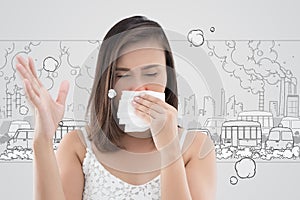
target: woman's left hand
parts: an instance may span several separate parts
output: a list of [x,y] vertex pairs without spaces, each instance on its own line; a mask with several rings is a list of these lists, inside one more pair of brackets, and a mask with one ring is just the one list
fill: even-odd
[[174,141],[174,139],[178,136],[177,119],[177,110],[172,106],[158,98],[152,96],[147,94],[142,94],[134,99],[132,103],[135,109],[135,113],[140,117],[150,124],[150,128],[153,139],[157,150],[162,150],[165,146]]

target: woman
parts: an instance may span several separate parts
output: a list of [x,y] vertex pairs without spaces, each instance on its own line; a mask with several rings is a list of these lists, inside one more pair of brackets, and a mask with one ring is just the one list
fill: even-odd
[[[35,107],[36,120],[34,141],[33,146],[34,150],[35,194],[36,199],[125,199],[206,199],[214,199],[216,182],[215,157],[212,143],[206,135],[198,131],[190,131],[186,135],[186,130],[177,125],[177,85],[173,58],[169,44],[164,32],[159,24],[142,16],[134,16],[122,20],[113,26],[104,38],[100,48],[93,86],[88,106],[89,124],[82,130],[74,130],[65,135],[60,144],[56,156],[53,151],[52,139],[58,124],[63,116],[69,85],[67,81],[62,82],[56,101],[53,100],[36,75],[33,62],[31,58],[27,61],[21,57],[17,58],[19,63],[16,67],[22,77],[27,97]],[[132,103],[135,114],[149,124],[149,129],[142,132],[134,132],[126,133],[116,118],[120,96],[124,90],[133,91],[152,91],[165,94],[165,101],[148,94],[138,96]],[[111,88],[115,90],[116,96],[111,99],[108,94]],[[131,153],[144,155],[141,157],[125,157]],[[149,164],[145,164],[153,154],[156,159]],[[185,150],[181,147],[184,141]]]

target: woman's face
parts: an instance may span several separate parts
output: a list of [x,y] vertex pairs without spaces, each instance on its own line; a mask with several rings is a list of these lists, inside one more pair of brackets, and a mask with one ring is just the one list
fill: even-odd
[[132,45],[124,49],[121,54],[116,63],[116,70],[114,76],[115,76],[114,89],[118,95],[114,99],[114,105],[117,107],[123,90],[135,91],[148,90],[159,92],[164,92],[166,85],[167,81],[166,62],[164,51],[159,45],[152,42],[143,43]]

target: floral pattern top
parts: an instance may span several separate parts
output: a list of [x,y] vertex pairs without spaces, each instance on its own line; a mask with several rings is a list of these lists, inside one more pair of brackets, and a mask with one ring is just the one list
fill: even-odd
[[[82,167],[85,178],[85,182],[83,194],[83,200],[159,200],[161,195],[160,190],[160,175],[159,175],[146,183],[141,185],[134,185],[126,182],[120,179],[112,174],[98,161],[89,144],[90,143],[87,139],[86,132],[83,127],[83,132],[87,145],[85,157],[83,161]],[[180,140],[181,149],[182,148],[184,139],[186,135],[186,128]]]

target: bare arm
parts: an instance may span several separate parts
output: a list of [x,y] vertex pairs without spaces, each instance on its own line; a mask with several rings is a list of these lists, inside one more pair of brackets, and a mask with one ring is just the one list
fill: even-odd
[[[163,165],[167,165],[166,167],[162,168],[161,173],[161,199],[164,200],[172,199],[173,200],[192,200],[188,185],[183,158],[180,152],[180,145],[177,136],[174,141],[170,144],[172,145],[167,147],[161,152],[161,156]],[[179,157],[175,155],[179,155]]]
[[54,200],[52,199],[61,200],[65,200],[63,189],[60,179],[59,171],[53,149],[52,142],[44,141],[39,140],[34,142],[33,147],[34,156],[33,160],[34,170],[34,199],[39,200]]
[[84,184],[84,175],[82,169],[82,165],[81,161],[79,157],[79,153],[75,153],[81,148],[85,148],[85,147],[78,135],[78,131],[74,130],[65,135],[59,145],[58,149],[56,153],[56,157],[58,162],[58,166],[61,180],[66,200],[81,200],[83,192]]
[[34,199],[40,200],[64,200],[65,198],[58,168],[53,149],[53,144],[52,140],[55,132],[58,126],[59,121],[63,118],[65,106],[65,102],[69,88],[68,82],[63,82],[60,87],[57,99],[54,101],[47,90],[40,81],[37,76],[32,57],[27,60],[19,56],[17,59],[18,63],[16,67],[24,83],[24,90],[29,101],[33,104],[35,113],[35,132],[33,141],[34,161]]
[[[194,132],[195,136],[191,148],[192,156],[188,163],[184,167],[184,162],[182,156],[170,165],[162,169],[161,173],[162,179],[161,187],[162,195],[162,200],[169,199],[187,200],[191,199],[200,200],[211,200],[215,199],[216,187],[216,165],[215,154],[213,144],[210,140],[206,135],[199,132]],[[207,148],[209,144],[212,148]],[[206,152],[202,152],[203,148],[204,148]]]
[[186,173],[188,180],[190,191],[191,191],[192,199],[203,200],[214,200],[216,193],[216,161],[214,145],[211,139],[206,135],[200,132],[195,132],[196,136],[195,135],[195,140],[193,146],[193,155],[191,159],[188,163],[186,167]]
[[215,172],[215,162],[213,153],[207,156],[202,156],[201,149],[204,140],[206,141],[207,136],[199,132],[194,133],[196,136],[191,146],[192,156],[186,167],[181,153],[178,136],[177,119],[178,114],[176,109],[174,107],[158,98],[145,94],[134,99],[133,105],[135,108],[135,113],[149,123],[154,142],[157,149],[161,155],[161,161],[163,169],[161,171],[161,192],[162,200],[177,200],[201,199],[210,200],[214,198]]

